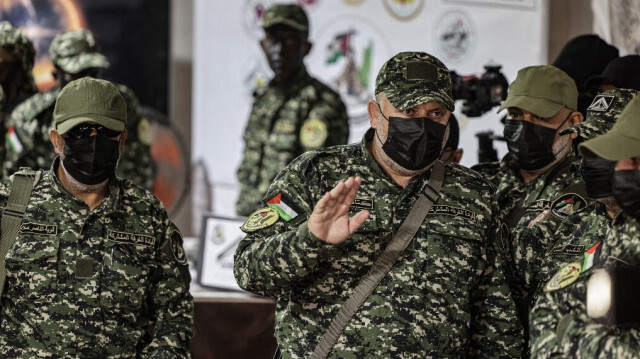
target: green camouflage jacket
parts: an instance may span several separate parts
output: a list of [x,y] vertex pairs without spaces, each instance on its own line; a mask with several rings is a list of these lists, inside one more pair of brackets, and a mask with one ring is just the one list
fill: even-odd
[[[546,255],[536,257],[532,262],[533,271],[529,304],[530,308],[534,305],[544,286],[562,264],[570,263],[583,256],[584,252],[596,243],[605,239],[611,228],[612,221],[607,214],[606,206],[599,202],[588,199],[588,205],[581,208],[560,222],[554,233],[550,233],[544,225],[537,226],[533,230],[529,231],[524,235],[542,238],[549,238],[547,245],[538,249],[546,251]],[[535,242],[535,240],[526,238],[525,242]]]
[[237,215],[246,216],[261,206],[259,200],[263,197],[274,178],[291,160],[308,150],[326,146],[346,144],[349,136],[348,116],[345,106],[337,93],[309,75],[303,67],[291,86],[284,88],[270,84],[263,93],[256,97],[243,137],[244,143],[243,158],[237,170],[237,176],[240,187],[236,209]]
[[[56,99],[60,90],[55,88],[45,92],[36,94],[19,105],[12,113],[9,121],[5,144],[5,160],[3,166],[4,177],[9,176],[22,167],[28,167],[34,169],[48,168],[55,156],[48,132],[53,126],[53,111]],[[151,139],[149,123],[141,114],[139,103],[132,91],[123,85],[117,85],[127,104],[127,130],[128,134],[124,151],[118,165],[117,173],[119,177],[131,179],[135,183],[149,190],[152,190],[153,174],[150,147]]]
[[549,249],[549,243],[554,232],[561,221],[576,210],[586,205],[585,190],[580,171],[580,163],[571,155],[546,173],[529,183],[524,183],[520,178],[516,164],[508,154],[501,162],[477,165],[472,168],[481,173],[496,187],[496,195],[500,212],[498,218],[502,221],[501,234],[508,262],[507,276],[521,321],[525,326],[525,335],[527,335],[528,314],[531,306],[530,296],[535,290],[532,282],[541,261]]
[[[276,336],[285,358],[307,358],[343,303],[386,246],[405,218],[429,179],[429,173],[413,178],[405,189],[399,187],[386,175],[366,149],[366,142],[372,140],[374,132],[369,130],[361,143],[307,152],[292,162],[274,181],[265,199],[271,206],[254,212],[243,226],[248,235],[240,242],[235,255],[234,273],[239,285],[250,292],[277,299]],[[410,244],[349,323],[329,356],[333,358],[385,358],[470,357],[477,358],[520,357],[522,332],[503,272],[503,258],[494,245],[496,208],[490,185],[474,172],[456,164],[446,164],[441,194]],[[337,245],[326,244],[310,234],[306,222],[316,202],[339,181],[345,180],[350,176],[361,176],[362,184],[351,208],[350,216],[363,209],[369,210],[371,217],[346,241]],[[289,210],[278,218],[273,205]]]
[[532,358],[637,358],[640,351],[640,329],[636,327],[607,325],[596,322],[586,314],[586,284],[594,269],[624,262],[634,266],[640,266],[640,223],[621,214],[614,220],[613,227],[605,239],[592,255],[594,259],[591,266],[581,258],[571,265],[561,267],[547,285],[546,292],[537,301],[532,312],[531,323]]
[[[73,196],[62,187],[54,173],[59,163],[58,158],[34,188],[17,239],[6,255],[7,282],[1,300],[0,351],[7,358],[90,358],[126,358],[139,357],[188,358],[193,321],[193,299],[189,292],[190,278],[180,232],[170,220],[162,204],[149,192],[126,180],[112,178],[108,195],[98,207],[90,212],[85,203]],[[0,184],[0,205],[5,206],[14,176],[4,179]]]

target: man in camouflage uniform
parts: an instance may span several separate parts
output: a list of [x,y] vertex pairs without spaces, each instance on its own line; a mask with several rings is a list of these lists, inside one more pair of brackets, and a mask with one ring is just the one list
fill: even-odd
[[[4,133],[7,127],[6,123],[13,109],[30,96],[37,92],[37,88],[33,78],[32,72],[35,56],[35,50],[33,44],[21,30],[10,23],[6,21],[0,21],[0,87],[2,88],[3,96],[0,108],[0,133]],[[5,137],[0,135],[0,161],[4,160],[4,147]]]
[[[530,262],[532,273],[530,307],[534,304],[544,285],[557,270],[558,265],[571,262],[598,241],[602,241],[611,227],[612,219],[621,211],[612,193],[611,179],[615,162],[600,158],[582,158],[581,173],[586,189],[586,205],[576,210],[558,223],[558,218],[553,217],[551,221],[544,221],[530,228],[522,237],[522,242],[531,243],[536,253],[546,253],[546,255],[533,257]],[[598,95],[587,109],[587,120],[564,130],[559,134],[577,133],[582,140],[589,140],[609,131],[624,108],[639,91],[627,89],[614,89]],[[541,237],[544,241],[537,241]]]
[[[360,143],[307,152],[296,159],[278,175],[263,200],[267,206],[253,213],[241,228],[247,233],[236,250],[234,271],[238,284],[248,291],[277,299],[276,336],[284,358],[308,358],[340,307],[389,242],[430,180],[433,166],[444,166],[444,179],[439,197],[408,246],[348,324],[330,353],[330,358],[467,357],[519,357],[521,348],[522,332],[503,272],[503,257],[494,244],[497,211],[489,183],[472,171],[454,163],[443,163],[437,160],[448,135],[448,121],[453,105],[450,73],[439,60],[424,52],[402,52],[383,64],[376,81],[376,100],[369,101],[368,110],[371,126]],[[424,148],[428,151],[412,151],[411,148]]]
[[[188,358],[193,320],[193,300],[189,292],[190,278],[180,232],[170,220],[162,204],[149,192],[127,180],[115,177],[115,168],[127,135],[125,127],[127,113],[124,100],[116,87],[106,81],[86,77],[69,83],[60,93],[53,112],[55,127],[51,132],[51,140],[58,155],[47,172],[35,183],[17,237],[4,258],[7,276],[1,301],[0,350],[5,358],[86,358],[90,357],[109,358],[156,357],[161,358]],[[18,177],[27,175],[24,169],[0,183],[0,205],[5,206],[12,201]],[[3,232],[5,219],[10,213],[3,215]]]
[[640,192],[640,121],[640,97],[636,96],[625,108],[616,123],[608,133],[585,142],[578,147],[585,158],[602,158],[613,161],[617,161],[612,179],[612,193],[623,211],[614,218],[611,230],[603,241],[597,242],[572,263],[564,264],[545,286],[545,295],[541,296],[536,303],[531,317],[532,357],[539,358],[637,358],[640,351],[640,329],[637,323],[604,323],[598,318],[593,318],[588,314],[586,300],[587,282],[597,269],[604,268],[609,270],[619,267],[640,267]]
[[311,44],[308,40],[309,25],[307,17],[302,8],[297,5],[274,5],[265,12],[263,25],[266,37],[260,43],[271,69],[275,75],[266,88],[255,95],[252,111],[243,136],[245,145],[242,160],[237,171],[237,176],[240,188],[236,209],[237,215],[246,216],[260,206],[260,200],[277,174],[293,159],[305,151],[326,146],[346,144],[349,136],[348,117],[345,106],[337,93],[307,73],[303,60],[310,50]]
[[[37,169],[48,167],[54,157],[48,134],[53,125],[52,114],[56,98],[62,88],[69,82],[86,76],[97,77],[101,70],[109,66],[108,60],[99,52],[93,36],[87,29],[65,31],[55,36],[49,48],[50,57],[55,67],[53,75],[57,82],[57,86],[45,92],[36,94],[25,101],[11,113],[5,146],[6,155],[3,170],[4,175],[8,176],[22,167]],[[127,104],[128,117],[127,130],[129,134],[126,151],[121,158],[117,173],[119,177],[127,178],[147,189],[152,189],[153,179],[152,161],[150,153],[151,131],[148,120],[143,117],[138,100],[132,90],[123,85],[116,85],[121,92]]]
[[580,174],[580,162],[575,160],[572,142],[578,134],[559,135],[562,129],[582,122],[583,116],[577,109],[578,92],[574,81],[564,71],[552,66],[544,65],[527,67],[520,70],[515,80],[510,86],[507,98],[498,111],[508,109],[504,132],[509,152],[500,162],[480,164],[473,167],[495,185],[500,216],[503,246],[508,253],[511,266],[507,272],[516,305],[526,333],[529,307],[528,301],[533,270],[532,264],[536,256],[542,256],[545,252],[536,252],[537,247],[545,247],[544,238],[535,238],[534,244],[522,241],[523,234],[539,223],[548,223],[550,230],[554,230],[553,225],[573,210],[585,205],[584,188]]

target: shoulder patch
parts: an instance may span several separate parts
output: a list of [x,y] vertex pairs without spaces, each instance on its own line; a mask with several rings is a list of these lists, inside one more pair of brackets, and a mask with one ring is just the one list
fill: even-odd
[[246,233],[254,232],[260,229],[266,228],[276,223],[279,218],[278,212],[274,209],[270,207],[266,207],[256,211],[251,214],[245,222],[240,228]]
[[582,272],[583,272],[591,268],[595,264],[599,263],[601,258],[600,259],[601,249],[601,241],[596,242],[591,248],[584,252],[584,258],[582,266]]
[[323,145],[328,136],[328,131],[326,123],[317,118],[313,118],[304,122],[301,128],[300,133],[300,141],[302,145],[306,148],[315,148],[319,147]]
[[170,239],[171,243],[171,248],[176,262],[182,265],[187,265],[187,257],[185,252],[183,248],[183,239],[181,234],[178,230],[174,230],[171,234]]
[[276,194],[265,202],[267,206],[275,210],[280,217],[287,222],[291,221],[298,217],[303,211],[286,195],[280,192]]
[[574,193],[567,193],[557,198],[551,205],[551,214],[560,219],[566,218],[587,204],[586,200],[578,194]]
[[547,283],[544,288],[544,292],[549,292],[564,288],[570,285],[575,282],[578,278],[581,272],[582,267],[579,262],[575,262],[563,266]]

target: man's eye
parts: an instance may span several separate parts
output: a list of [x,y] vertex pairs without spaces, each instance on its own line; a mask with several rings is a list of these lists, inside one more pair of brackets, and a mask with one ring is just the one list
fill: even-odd
[[436,118],[440,118],[444,116],[444,112],[440,111],[433,111],[429,113],[429,117]]
[[519,113],[509,113],[508,117],[511,119],[517,119],[521,117],[521,114]]

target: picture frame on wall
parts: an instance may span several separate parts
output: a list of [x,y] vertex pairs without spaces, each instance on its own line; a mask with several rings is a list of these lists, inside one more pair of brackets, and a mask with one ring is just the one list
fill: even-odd
[[200,248],[201,256],[198,269],[198,284],[203,287],[229,291],[236,291],[245,292],[238,286],[233,273],[234,254],[239,242],[246,235],[240,230],[240,226],[244,223],[244,219],[240,218],[229,218],[207,213],[203,215],[200,242]]

